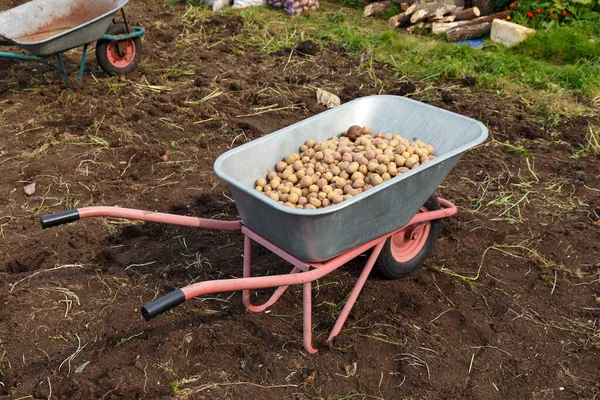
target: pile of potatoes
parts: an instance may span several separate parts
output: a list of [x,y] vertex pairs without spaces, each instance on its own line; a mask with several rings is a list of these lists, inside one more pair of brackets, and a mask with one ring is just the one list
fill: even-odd
[[340,203],[388,180],[435,158],[433,147],[420,141],[411,142],[397,134],[384,134],[378,132],[371,136],[371,129],[367,126],[353,125],[339,137],[334,136],[325,141],[308,140],[299,148],[300,152],[288,155],[275,165],[275,170],[268,173],[267,177],[257,179],[255,189],[281,204],[292,208],[305,209],[317,209]]

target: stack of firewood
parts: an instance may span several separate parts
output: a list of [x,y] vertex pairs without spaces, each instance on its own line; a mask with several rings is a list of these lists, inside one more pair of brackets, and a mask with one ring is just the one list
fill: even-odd
[[379,14],[399,1],[403,12],[390,18],[388,24],[391,29],[405,28],[409,33],[417,29],[430,30],[435,34],[444,34],[448,41],[454,42],[484,37],[490,34],[493,19],[505,19],[510,11],[505,11],[483,17],[478,7],[465,8],[461,0],[434,0],[434,2],[425,2],[425,1],[410,3],[406,0],[389,0],[372,3],[365,6],[364,11],[364,17]]

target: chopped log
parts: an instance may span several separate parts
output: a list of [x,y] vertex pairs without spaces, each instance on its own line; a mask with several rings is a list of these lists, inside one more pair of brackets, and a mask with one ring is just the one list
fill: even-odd
[[432,25],[432,33],[435,34],[444,34],[449,30],[455,27],[460,26],[457,22],[434,22]]
[[419,3],[414,3],[404,12],[408,15],[409,15],[413,14],[416,10],[422,7]]
[[478,24],[485,22],[491,22],[495,19],[506,19],[507,16],[510,15],[510,10],[506,10],[494,14],[481,17],[470,20],[465,21],[461,21],[457,22],[462,25],[461,26],[465,25]]
[[456,27],[451,29],[446,32],[446,37],[449,42],[459,42],[457,41],[479,38],[486,36],[490,33],[492,22],[484,22],[482,23]]
[[456,11],[450,14],[456,16],[455,21],[471,20],[475,18],[480,17],[481,13],[479,9],[476,7],[471,7],[473,8],[464,9],[460,11]]
[[423,30],[430,29],[431,27],[431,23],[421,22],[410,26],[407,29],[406,27],[406,32],[410,34],[417,30]]
[[449,30],[456,27],[472,25],[476,24],[480,24],[484,22],[491,22],[495,19],[506,19],[506,16],[511,14],[509,10],[505,10],[498,13],[469,20],[463,21],[459,21],[448,23],[440,23],[434,22],[432,28],[432,33],[437,34],[441,34],[445,33]]
[[367,17],[379,14],[387,9],[392,6],[392,2],[390,1],[381,1],[383,2],[378,2],[372,3],[364,7],[363,17]]
[[410,20],[410,15],[406,14],[406,12],[404,12],[396,15],[388,19],[388,26],[392,29],[396,29],[399,27],[405,26],[409,24]]
[[453,15],[449,15],[439,18],[434,18],[430,20],[434,23],[447,23],[454,22],[455,20],[455,16]]
[[441,17],[452,12],[456,9],[456,5],[447,5],[436,3],[431,3],[415,11],[412,15],[410,21],[413,24],[415,24],[425,20],[431,17]]

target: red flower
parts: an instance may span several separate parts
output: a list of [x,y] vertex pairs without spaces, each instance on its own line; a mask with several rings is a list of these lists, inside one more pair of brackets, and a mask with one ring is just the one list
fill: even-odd
[[542,12],[542,10],[538,8],[537,10],[536,8],[536,13],[539,14],[543,13]]
[[547,12],[551,15],[555,14],[554,13],[554,9],[553,11],[552,9]]
[[511,3],[509,6],[510,9],[514,9],[516,7],[515,3]]
[[563,10],[561,14],[563,17],[566,17],[568,14],[569,13],[565,10]]
[[511,20],[511,16],[509,15],[507,15],[506,18],[507,21],[510,21]]
[[528,19],[529,18],[533,18],[534,13],[532,11],[528,11],[526,15]]

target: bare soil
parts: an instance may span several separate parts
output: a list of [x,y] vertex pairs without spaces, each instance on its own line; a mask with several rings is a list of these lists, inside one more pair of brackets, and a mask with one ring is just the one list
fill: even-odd
[[[384,65],[369,69],[339,46],[309,42],[269,55],[240,42],[247,30],[239,16],[184,17],[186,5],[135,1],[127,6],[131,23],[145,26],[143,63],[124,80],[107,77],[90,59],[81,90],[65,90],[59,83],[42,84],[33,64],[0,60],[0,332],[0,398],[104,399],[185,397],[196,399],[428,398],[433,399],[596,399],[600,390],[600,157],[580,151],[591,128],[600,125],[598,117],[586,116],[555,122],[530,115],[527,105],[484,91],[473,78],[441,83],[437,88],[396,78]],[[249,314],[242,306],[240,293],[224,293],[190,301],[147,323],[140,317],[140,305],[190,282],[241,276],[243,238],[240,234],[108,219],[91,219],[42,231],[38,216],[75,207],[113,205],[220,219],[235,219],[237,215],[228,187],[213,174],[214,159],[227,150],[325,110],[316,101],[317,86],[339,94],[343,101],[380,92],[403,95],[483,121],[490,128],[489,140],[463,157],[436,192],[459,206],[459,214],[443,221],[441,234],[426,264],[410,277],[397,280],[369,279],[343,331],[330,346],[324,341],[366,259],[362,256],[314,284],[314,332],[318,354],[308,356],[302,346],[301,287],[291,287],[269,313]],[[253,262],[257,275],[287,272],[290,267],[257,245]],[[79,55],[70,53],[68,66],[74,73]],[[35,193],[27,195],[23,188],[35,181]],[[264,301],[270,290],[254,293]],[[0,10],[9,8],[8,1],[0,0]]]

